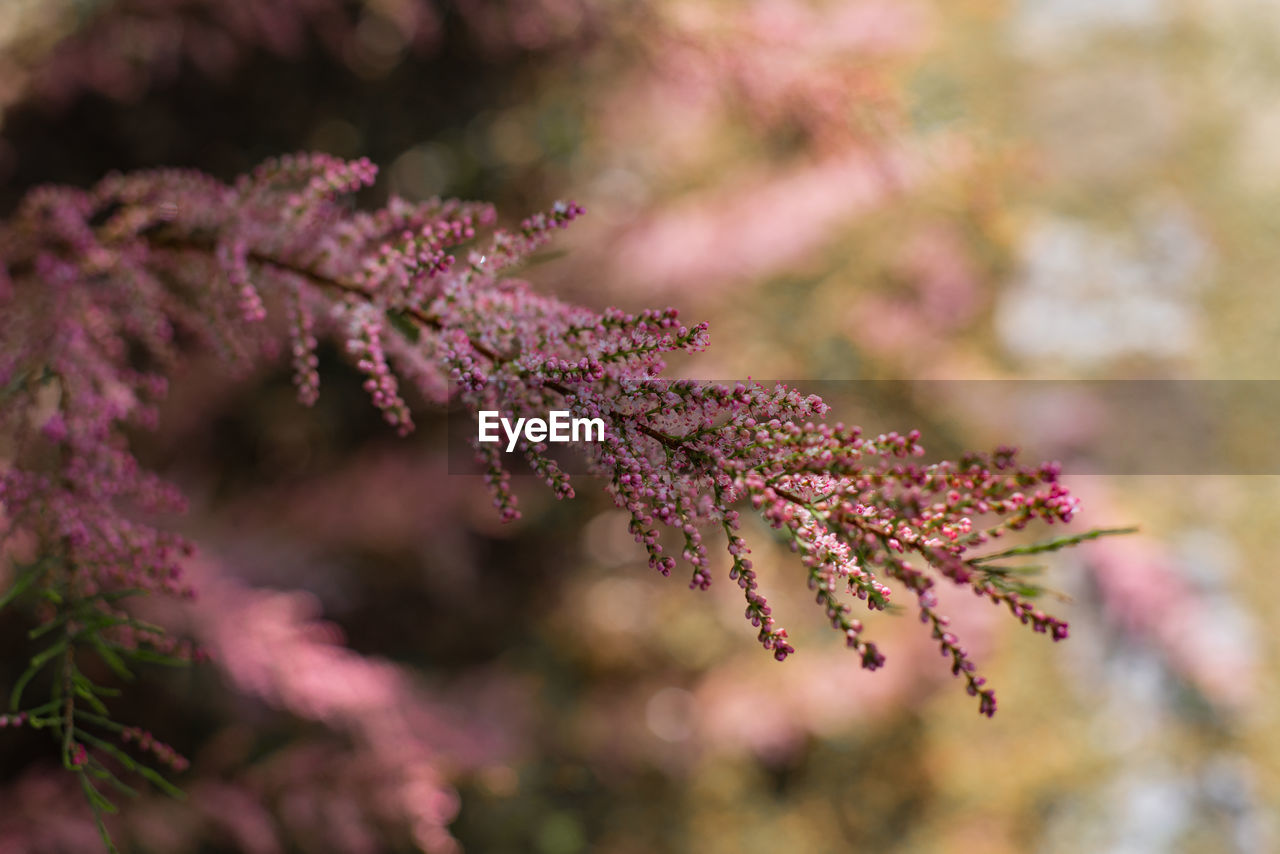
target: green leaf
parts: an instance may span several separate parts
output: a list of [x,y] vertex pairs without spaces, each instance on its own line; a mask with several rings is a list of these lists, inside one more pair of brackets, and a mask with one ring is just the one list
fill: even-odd
[[96,810],[101,810],[113,814],[118,811],[114,803],[104,796],[93,786],[86,773],[82,770],[77,772],[81,778],[83,787],[92,807]]
[[1043,553],[1056,551],[1106,536],[1123,535],[1137,532],[1138,528],[1133,527],[1118,529],[1096,529],[1079,534],[1067,536],[1034,544],[1012,548],[996,553],[986,555],[972,559],[970,563],[976,565],[1008,557]]
[[113,590],[100,592],[92,596],[85,597],[84,601],[88,602],[98,600],[111,603],[135,596],[144,595],[147,591],[142,588],[127,588],[125,589]]
[[135,649],[128,649],[113,645],[113,648],[132,659],[136,661],[174,667],[187,667],[191,664],[188,660],[171,656],[152,650],[139,648]]
[[158,635],[163,635],[167,633],[163,627],[134,618],[129,618],[125,623],[136,630]]
[[83,711],[77,711],[76,714],[77,719],[85,720],[97,724],[97,725],[115,732],[121,732],[126,728],[123,724],[106,717]]
[[391,325],[411,342],[416,344],[420,339],[421,331],[418,325],[402,311],[396,310],[387,310],[386,315]]
[[1046,571],[1047,567],[1043,565],[1026,565],[1024,566],[981,566],[980,569],[985,573],[989,575],[1006,576],[1010,575],[1029,576],[1038,575],[1042,574]]
[[87,679],[81,677],[81,681],[77,681],[73,686],[74,693],[85,701],[96,711],[102,714],[106,714],[110,711],[94,693]]
[[97,635],[91,635],[88,640],[98,654],[111,670],[126,681],[132,681],[134,676],[119,655],[114,651]]
[[1038,585],[1024,584],[1015,584],[1010,586],[1010,591],[1020,596],[1028,598],[1034,598],[1038,597],[1045,592],[1045,588]]
[[100,837],[109,854],[119,854],[118,850],[113,843],[102,819],[102,811],[116,813],[116,807],[93,786],[84,772],[78,773],[86,796],[89,802]]
[[75,634],[77,638],[86,635],[93,635],[103,630],[128,623],[129,618],[118,615],[99,613],[92,613],[88,616],[81,616],[77,622],[79,627]]
[[32,658],[28,667],[16,682],[10,696],[10,708],[13,713],[18,711],[22,693],[27,685],[47,663],[67,648],[69,640],[65,637],[52,646],[46,649]]
[[158,788],[170,796],[178,800],[185,800],[187,796],[185,792],[167,780],[152,768],[144,765],[138,765],[134,770]]
[[14,567],[18,569],[18,576],[13,585],[0,598],[0,610],[20,596],[41,579],[50,567],[51,561],[42,559],[25,566],[15,563]]
[[90,762],[86,770],[96,778],[105,781],[123,794],[131,798],[139,797],[138,791],[121,780],[97,760],[91,757]]
[[20,388],[24,386],[30,374],[30,371],[19,371],[0,392],[0,401],[6,400],[15,394]]
[[56,709],[59,704],[55,701],[50,701],[24,711],[29,718],[33,718]]
[[46,649],[32,657],[31,662],[32,667],[41,668],[68,647],[69,643],[68,638],[62,638]]
[[558,249],[541,251],[527,257],[523,262],[523,267],[527,268],[536,266],[557,260],[568,255],[569,251],[566,249]]
[[71,615],[67,613],[63,613],[51,621],[35,628],[28,632],[28,638],[34,640],[39,638],[51,631],[65,624]]
[[138,774],[175,799],[183,800],[186,796],[184,792],[150,767],[137,761],[118,747],[77,727],[74,732],[81,740],[111,755],[127,769]]

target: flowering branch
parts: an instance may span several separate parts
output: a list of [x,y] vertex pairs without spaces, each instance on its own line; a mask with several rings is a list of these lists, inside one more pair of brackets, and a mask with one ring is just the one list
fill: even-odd
[[[1055,465],[1019,466],[1011,449],[924,465],[918,432],[865,437],[856,427],[824,423],[825,403],[782,386],[708,384],[661,378],[665,354],[706,348],[707,325],[684,326],[674,309],[599,312],[559,302],[507,274],[583,211],[563,202],[512,230],[495,228],[492,207],[455,201],[392,202],[374,213],[352,210],[349,196],[375,179],[371,163],[304,154],[271,160],[229,185],[194,172],[160,171],[110,176],[89,191],[53,187],[34,190],[0,231],[0,397],[0,433],[13,441],[13,464],[0,474],[9,551],[30,555],[0,605],[20,597],[39,600],[41,622],[31,635],[58,639],[35,656],[12,696],[12,722],[50,728],[61,740],[64,764],[79,774],[96,813],[114,808],[93,786],[96,779],[122,787],[108,761],[167,787],[160,776],[85,726],[92,724],[179,767],[185,763],[170,748],[110,720],[104,700],[112,690],[92,684],[75,665],[79,652],[94,653],[123,680],[133,663],[200,655],[122,610],[120,600],[145,592],[192,596],[181,580],[180,558],[191,546],[153,521],[157,514],[182,510],[181,495],[138,464],[122,434],[125,425],[154,425],[157,403],[193,346],[208,345],[242,368],[273,355],[286,337],[300,400],[309,405],[319,392],[316,350],[321,335],[341,340],[375,406],[401,435],[414,429],[403,383],[428,401],[533,418],[556,406],[607,425],[601,441],[579,443],[589,473],[600,476],[654,569],[669,575],[678,561],[664,549],[659,528],[675,529],[694,589],[711,585],[713,569],[703,531],[718,527],[760,643],[780,661],[795,651],[760,588],[740,527],[739,507],[748,505],[787,538],[826,617],[868,670],[885,662],[852,610],[855,599],[873,611],[887,608],[895,582],[912,594],[919,615],[984,715],[995,713],[995,696],[936,607],[939,580],[968,588],[1056,641],[1067,637],[1067,624],[1035,607],[1025,573],[1000,561],[1076,544],[1108,530],[980,555],[983,545],[1035,523],[1068,522],[1077,508]],[[501,518],[519,516],[503,454],[475,440]],[[519,440],[519,453],[560,499],[574,495],[570,479],[539,441]],[[20,701],[27,682],[58,661],[50,702],[23,710]]]

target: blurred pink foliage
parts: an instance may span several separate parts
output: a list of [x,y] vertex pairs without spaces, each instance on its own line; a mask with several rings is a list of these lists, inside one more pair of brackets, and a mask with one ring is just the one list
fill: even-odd
[[921,365],[944,360],[950,335],[977,315],[982,292],[978,273],[969,252],[954,229],[936,224],[921,229],[906,237],[897,251],[890,272],[903,286],[901,293],[888,294],[875,292],[852,296],[847,323],[848,335],[871,353],[894,362]]
[[695,293],[702,299],[711,299],[729,287],[804,267],[852,217],[876,209],[895,193],[903,192],[939,172],[957,168],[965,161],[963,143],[954,139],[937,141],[924,149],[872,150],[859,146],[813,163],[738,175],[733,185],[703,193],[632,222],[611,244],[610,280],[622,286],[641,286],[653,294]]
[[[1218,607],[1210,593],[1193,582],[1186,557],[1178,554],[1169,545],[1149,537],[1131,537],[1100,543],[1082,562],[1098,592],[1105,620],[1126,635],[1152,647],[1171,670],[1196,688],[1205,699],[1224,713],[1243,710],[1256,695],[1259,661],[1243,614],[1231,608]],[[1115,514],[1117,502],[1105,486],[1082,479],[1072,487],[1087,497],[1096,519]]]
[[[238,849],[256,854],[287,851],[290,839],[311,838],[316,850],[355,854],[378,851],[387,829],[408,834],[423,851],[446,852],[457,848],[447,828],[458,808],[458,798],[449,781],[457,775],[509,763],[521,753],[532,699],[523,683],[497,673],[473,672],[461,680],[428,688],[412,669],[345,648],[340,629],[321,619],[317,598],[308,592],[255,589],[226,574],[220,564],[205,557],[191,562],[192,576],[200,584],[202,608],[168,617],[182,622],[212,651],[236,696],[255,699],[282,712],[323,725],[332,737],[302,736],[264,760],[238,767],[245,731],[236,723],[214,737],[198,760],[187,809],[152,799],[131,806],[119,824],[126,837],[147,841],[167,851],[190,851],[210,826],[234,841]],[[0,852],[79,854],[99,844],[97,832],[61,769],[33,769],[2,794],[11,807],[0,816]]]
[[[922,53],[933,41],[935,24],[929,7],[915,3],[860,2],[818,5],[790,0],[764,0],[729,7],[709,2],[657,3],[650,23],[636,38],[645,58],[620,69],[608,87],[588,96],[592,127],[589,157],[596,164],[598,193],[587,194],[599,217],[583,225],[574,238],[577,269],[604,279],[617,294],[680,294],[695,305],[713,304],[727,289],[812,267],[847,226],[899,197],[921,191],[936,178],[964,170],[973,156],[960,136],[911,134],[893,71]],[[734,129],[746,132],[751,143],[742,152],[734,149]]]
[[796,121],[820,146],[839,148],[857,126],[853,110],[875,113],[875,122],[891,121],[897,104],[894,87],[879,74],[881,64],[919,53],[931,42],[931,13],[920,3],[873,0],[817,6],[792,0],[762,0],[729,9],[713,3],[692,2],[667,5],[669,30],[656,38],[655,47],[667,52],[670,62],[655,83],[675,87],[692,83],[720,93],[746,108],[762,129]]
[[378,789],[381,808],[399,817],[426,851],[450,850],[447,826],[457,810],[457,796],[447,782],[447,775],[509,759],[519,741],[521,696],[514,683],[487,683],[482,679],[440,691],[447,704],[428,694],[411,671],[387,661],[360,655],[344,646],[342,633],[335,625],[319,620],[320,606],[314,595],[299,591],[256,590],[221,575],[209,561],[201,561],[196,572],[202,591],[203,607],[194,613],[196,632],[214,652],[216,660],[238,691],[303,718],[313,720],[353,739],[362,762],[370,766],[362,776]]

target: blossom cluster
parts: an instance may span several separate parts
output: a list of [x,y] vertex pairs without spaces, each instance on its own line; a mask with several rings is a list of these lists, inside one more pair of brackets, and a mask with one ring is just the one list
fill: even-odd
[[[311,403],[320,389],[315,350],[322,337],[336,340],[362,375],[373,403],[398,433],[412,430],[412,398],[520,418],[558,408],[606,423],[604,440],[580,445],[585,465],[630,517],[630,529],[655,569],[669,575],[681,560],[692,569],[691,587],[706,589],[716,569],[705,532],[719,529],[759,641],[781,661],[795,651],[762,591],[742,535],[740,509],[748,506],[792,544],[824,615],[870,670],[885,662],[853,612],[856,601],[873,611],[888,608],[894,582],[913,596],[920,616],[985,715],[995,712],[995,698],[937,607],[934,586],[942,580],[969,588],[1055,640],[1067,637],[1067,625],[1033,605],[1034,588],[1002,557],[1069,546],[1091,534],[975,557],[974,551],[1029,524],[1068,522],[1077,506],[1052,465],[1022,467],[1010,449],[925,465],[918,433],[863,436],[857,428],[825,423],[826,404],[791,388],[664,379],[665,357],[708,347],[707,325],[682,323],[676,310],[598,311],[561,302],[513,276],[514,269],[584,211],[574,203],[561,203],[510,228],[500,228],[489,205],[433,199],[419,204],[395,199],[376,212],[353,211],[349,197],[376,177],[371,162],[300,153],[273,159],[229,184],[195,172],[167,170],[110,176],[88,191],[53,186],[34,190],[0,231],[0,395],[0,431],[14,443],[13,463],[0,472],[0,495],[11,552],[28,556],[13,592],[38,591],[42,596],[40,632],[58,640],[31,660],[34,671],[61,661],[54,699],[27,713],[62,739],[66,767],[79,769],[97,760],[81,741],[132,768],[117,748],[83,730],[82,721],[98,723],[176,767],[176,753],[148,736],[110,722],[100,692],[74,663],[87,647],[117,671],[182,648],[122,609],[121,600],[144,591],[189,596],[180,561],[191,549],[156,517],[183,509],[182,496],[132,456],[125,428],[153,426],[158,402],[193,347],[208,346],[242,368],[288,351],[301,401]],[[506,458],[495,446],[476,443],[498,511],[507,520],[519,515]],[[542,444],[522,440],[515,450],[560,498],[574,495],[570,477]]]
[[159,740],[150,732],[136,727],[126,727],[120,732],[120,737],[123,742],[133,742],[143,751],[153,754],[160,762],[176,771],[186,770],[189,766],[189,761],[169,745]]

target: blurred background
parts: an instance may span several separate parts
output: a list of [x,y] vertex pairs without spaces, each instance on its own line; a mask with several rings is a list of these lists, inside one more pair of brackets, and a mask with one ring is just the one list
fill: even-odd
[[[1093,543],[1057,560],[1050,577],[1073,637],[1056,647],[968,597],[947,604],[1001,698],[995,720],[981,718],[915,621],[882,614],[868,628],[885,641],[886,670],[863,672],[814,609],[792,557],[754,529],[755,558],[799,653],[780,666],[758,647],[724,571],[706,594],[650,573],[621,516],[590,483],[559,505],[536,482],[521,483],[524,520],[500,526],[477,479],[448,475],[442,418],[397,441],[362,394],[359,380],[330,355],[314,412],[296,404],[286,365],[237,379],[199,363],[178,383],[159,432],[136,437],[144,458],[184,486],[194,507],[182,524],[201,545],[196,606],[167,616],[214,650],[216,664],[146,677],[114,710],[192,757],[185,803],[147,794],[111,824],[126,852],[539,852],[1072,852],[1266,852],[1280,850],[1280,647],[1266,628],[1280,611],[1274,540],[1280,527],[1280,477],[1245,466],[1108,470],[1117,409],[1094,406],[1089,380],[1176,380],[1190,395],[1182,441],[1211,429],[1223,460],[1276,444],[1273,408],[1241,416],[1218,380],[1274,380],[1279,323],[1280,7],[1258,0],[524,0],[5,0],[0,5],[0,212],[40,182],[89,184],[111,169],[189,165],[228,179],[270,155],[307,148],[374,159],[383,177],[363,202],[442,195],[493,200],[508,221],[570,197],[590,212],[524,273],[546,290],[593,307],[672,305],[711,324],[713,348],[671,371],[701,378],[774,378],[837,389],[837,406],[884,429],[921,428],[931,449],[1043,443],[1060,450],[1085,509],[1078,526],[1140,524],[1141,535]],[[38,735],[0,737],[0,852],[86,852],[98,843],[86,809]],[[973,380],[1020,381],[1011,401],[974,403]],[[866,380],[947,380],[917,391]],[[24,627],[3,623],[0,642],[18,649]],[[5,656],[0,682],[11,682],[21,658]]]

